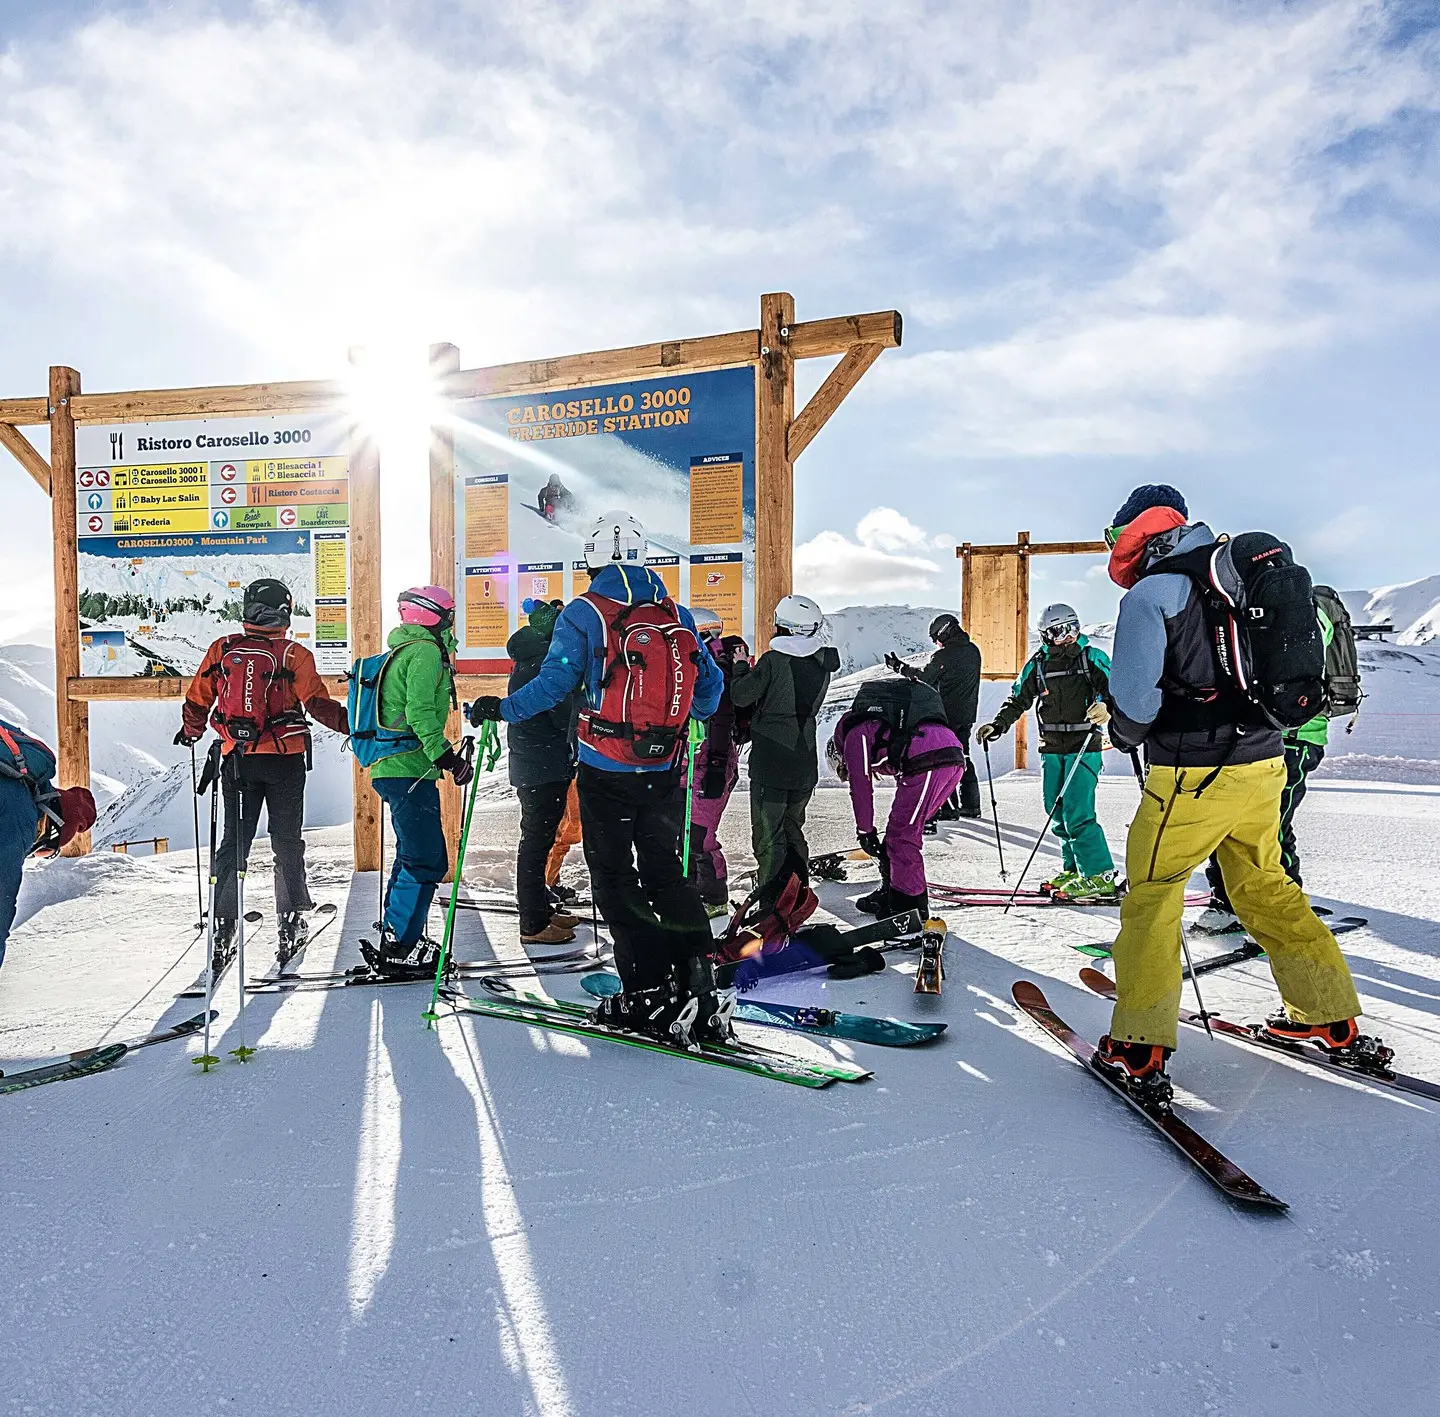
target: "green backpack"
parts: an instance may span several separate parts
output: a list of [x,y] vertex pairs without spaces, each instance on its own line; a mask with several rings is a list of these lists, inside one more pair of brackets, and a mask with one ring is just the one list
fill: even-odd
[[1325,651],[1326,717],[1333,719],[1357,714],[1364,695],[1361,685],[1356,638],[1349,612],[1335,590],[1325,585],[1315,585],[1313,589],[1316,604],[1333,626],[1332,638]]

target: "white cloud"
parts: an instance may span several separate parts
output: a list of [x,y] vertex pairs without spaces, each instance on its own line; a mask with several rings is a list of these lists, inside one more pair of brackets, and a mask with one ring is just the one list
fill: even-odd
[[854,541],[833,529],[823,531],[795,549],[794,578],[797,590],[818,600],[823,607],[934,595],[955,570],[943,562],[943,549],[948,549],[953,559],[953,540],[944,534],[928,535],[892,507],[875,507],[857,523]]

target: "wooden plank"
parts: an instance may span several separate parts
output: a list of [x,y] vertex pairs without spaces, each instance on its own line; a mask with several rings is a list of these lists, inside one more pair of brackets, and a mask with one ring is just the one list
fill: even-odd
[[[69,698],[68,681],[80,674],[80,647],[78,596],[75,424],[71,404],[82,386],[79,372],[64,366],[52,366],[49,371],[50,434],[52,481],[51,503],[55,621],[55,671],[57,718],[57,786],[90,786],[89,705]],[[91,833],[87,831],[74,836],[61,853],[67,856],[86,855],[91,849]]]
[[[1016,562],[1015,648],[1017,671],[1029,659],[1029,531],[1021,531],[1017,533]],[[1022,771],[1028,767],[1028,715],[1024,715],[1015,725],[1015,766]]]
[[77,423],[103,423],[171,419],[220,415],[300,412],[344,406],[350,397],[346,384],[328,379],[229,386],[216,386],[98,393],[76,397],[72,412]]
[[0,445],[9,451],[40,487],[48,498],[51,490],[51,470],[48,461],[18,429],[7,423],[0,422]]
[[791,425],[788,437],[788,456],[792,465],[884,350],[881,344],[862,344],[851,347],[817,390]]
[[964,628],[980,649],[985,672],[999,678],[1015,678],[1023,661],[1016,660],[1015,618],[1019,593],[1019,557],[1012,546],[1002,554],[971,552],[966,559],[966,575],[962,601]]
[[0,422],[14,426],[47,424],[49,417],[49,403],[46,397],[26,398],[0,399]]
[[761,360],[757,379],[756,466],[756,573],[755,652],[768,648],[775,607],[792,589],[793,534],[793,467],[788,454],[789,433],[794,419],[794,362],[781,331],[794,326],[794,299],[789,293],[770,293],[761,296]]
[[[447,420],[431,427],[429,458],[430,582],[455,594],[455,448],[453,424]],[[462,793],[447,774],[439,782],[441,817],[450,865],[444,880],[455,880],[462,813]],[[429,360],[432,377],[441,385],[460,370],[460,352],[454,344],[439,343],[429,346]],[[451,714],[446,735],[456,743],[462,731],[459,714]]]
[[[66,680],[67,697],[74,702],[145,702],[166,701],[182,698],[190,681],[189,676],[146,677],[76,676]],[[323,680],[332,698],[343,703],[348,692],[348,682],[339,676],[324,676]]]
[[542,391],[553,389],[727,367],[753,362],[759,358],[760,333],[754,329],[705,337],[657,343],[459,371],[446,378],[440,388],[446,398],[460,399]]
[[481,696],[491,695],[504,697],[507,693],[508,676],[503,674],[489,674],[485,675],[456,675],[456,694],[462,703],[469,702]]
[[[380,652],[382,645],[380,459],[378,446],[371,432],[358,422],[352,424],[349,442],[350,651],[352,659]],[[380,865],[381,835],[380,800],[370,784],[368,771],[352,761],[354,808],[352,834],[355,871],[377,871]],[[363,358],[363,351],[351,350],[352,364]]]
[[883,349],[901,347],[903,332],[903,321],[899,311],[890,310],[807,322],[790,325],[788,342],[792,358],[797,359],[832,356],[846,353],[856,344],[878,344]]
[[[1097,554],[1108,554],[1109,548],[1103,541],[1095,542],[1082,542],[1026,543],[1026,555]],[[965,543],[956,549],[956,558],[962,558],[968,553],[995,555],[1016,552],[1018,543],[979,545]]]

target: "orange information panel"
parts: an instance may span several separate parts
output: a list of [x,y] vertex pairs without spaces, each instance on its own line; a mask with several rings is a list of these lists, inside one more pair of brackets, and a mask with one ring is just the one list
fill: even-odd
[[743,552],[703,554],[690,558],[690,605],[710,608],[722,618],[725,635],[739,635],[743,633],[744,609],[744,561]]
[[517,572],[517,594],[519,609],[523,612],[527,600],[541,601],[564,600],[564,566],[562,561],[519,564]]
[[465,567],[465,629],[467,641],[479,644],[504,644],[509,634],[508,599],[509,568],[504,564],[482,564]]
[[680,598],[680,561],[678,555],[648,556],[646,563],[647,567],[660,577],[665,586],[667,595],[678,602]]
[[739,452],[731,454],[713,454],[692,458],[690,464],[690,542],[697,546],[740,544],[744,538],[744,457]]
[[[506,552],[509,546],[509,479],[507,474],[484,474],[466,477],[464,483],[464,543],[466,559],[483,558]],[[501,639],[508,638],[508,632]]]

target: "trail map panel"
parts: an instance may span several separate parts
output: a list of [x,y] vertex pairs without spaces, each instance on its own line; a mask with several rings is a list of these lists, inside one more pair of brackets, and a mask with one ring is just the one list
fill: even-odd
[[348,421],[332,414],[226,417],[77,428],[77,552],[82,673],[88,676],[159,677],[193,674],[211,640],[240,627],[241,595],[246,582],[274,576],[289,586],[296,602],[291,635],[312,650],[322,674],[342,674],[350,664],[350,613]]
[[673,597],[690,606],[713,606],[728,629],[754,640],[755,586],[755,373],[749,366],[530,394],[469,400],[457,404],[455,497],[457,618],[462,644],[456,667],[467,673],[506,670],[505,639],[522,623],[527,599],[572,599],[589,585],[582,556],[583,537],[596,517],[613,509],[629,510],[648,531],[650,565]]

